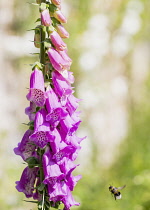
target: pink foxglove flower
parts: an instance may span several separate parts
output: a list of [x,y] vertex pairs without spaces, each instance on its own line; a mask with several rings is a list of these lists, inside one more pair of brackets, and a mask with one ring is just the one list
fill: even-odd
[[56,10],[53,15],[54,15],[55,18],[62,23],[67,23],[67,19],[66,18],[62,13],[60,10]]
[[60,51],[59,53],[61,56],[66,62],[67,63],[69,64],[67,65],[71,65],[72,64],[72,60],[71,59],[68,55],[66,51],[67,50],[62,50],[64,51]]
[[65,118],[67,115],[68,114],[66,110],[64,109],[59,101],[58,97],[55,93],[53,89],[51,87],[51,89],[47,91],[47,94],[46,107],[48,111],[48,113],[46,117],[46,122],[47,120],[50,124],[50,126],[51,130],[55,128],[58,124],[61,121],[59,120],[65,119]]
[[64,60],[57,50],[56,50],[53,48],[49,48],[48,51],[48,55],[51,63],[54,69],[61,72],[61,71],[68,70],[70,69],[70,65],[72,64],[68,63],[68,61]]
[[21,177],[20,181],[16,181],[16,188],[19,192],[23,192],[26,196],[28,198],[33,196],[34,186],[36,178],[38,174],[38,170],[40,169],[36,168],[32,168],[26,167],[23,172]]
[[30,102],[30,106],[25,109],[25,114],[28,115],[28,116],[30,120],[30,121],[34,121],[35,117],[36,109],[36,104],[34,102]]
[[79,100],[73,95],[74,91],[72,85],[74,82],[74,78],[73,73],[69,71],[72,61],[67,52],[67,45],[63,42],[62,38],[68,38],[69,34],[61,24],[68,22],[60,10],[61,5],[61,1],[59,0],[44,1],[44,2],[38,0],[41,24],[36,27],[35,30],[34,42],[36,47],[40,47],[40,63],[36,62],[33,66],[33,70],[30,77],[30,86],[28,94],[26,96],[30,104],[25,110],[25,112],[30,120],[27,124],[29,127],[25,133],[21,141],[14,150],[15,154],[20,156],[28,165],[24,170],[19,181],[16,182],[16,188],[19,192],[23,192],[27,198],[31,197],[37,201],[38,209],[46,209],[53,207],[58,209],[60,203],[64,204],[63,210],[70,210],[71,206],[80,204],[71,196],[75,186],[81,177],[80,175],[74,177],[72,173],[78,165],[74,164],[75,161],[81,148],[80,142],[84,139],[77,136],[76,133],[81,122],[79,115],[81,113],[77,111]]
[[42,71],[37,69],[36,67],[35,69],[32,73],[30,79],[30,87],[29,92],[26,97],[27,97],[28,100],[34,102],[37,106],[42,107],[45,103],[46,99],[45,95],[44,80],[43,76]]
[[31,134],[32,136],[33,131],[31,130],[27,130],[24,135],[21,142],[19,144],[18,142],[18,147],[14,148],[14,151],[16,155],[20,155],[21,156],[23,160],[25,160],[30,157],[33,156],[34,156],[36,147],[31,141],[29,138]]
[[54,89],[56,93],[60,98],[60,101],[63,106],[66,104],[67,99],[73,92],[71,85],[69,84],[68,83],[64,77],[58,72],[57,71],[53,71],[52,74],[52,78],[54,86]]
[[42,11],[41,14],[41,21],[44,26],[50,26],[52,23],[50,16],[49,11],[50,10],[46,9]]
[[52,158],[52,153],[49,148],[46,148],[46,150],[43,156],[43,165],[44,175],[45,177],[43,183],[46,184],[50,184],[52,186],[56,184],[56,182],[63,180],[65,176],[66,175],[62,173],[59,166]]
[[50,127],[48,122],[46,122],[46,111],[43,109],[41,109],[41,110],[37,112],[35,118],[34,133],[30,136],[30,140],[37,146],[41,148],[44,148],[49,142],[54,141],[55,137],[52,135],[51,134]]
[[52,43],[58,51],[61,51],[67,48],[67,46],[63,41],[59,35],[56,31],[53,31],[50,35],[50,36]]
[[57,32],[60,36],[62,38],[69,38],[69,34],[66,30],[63,25],[59,24],[56,25]]

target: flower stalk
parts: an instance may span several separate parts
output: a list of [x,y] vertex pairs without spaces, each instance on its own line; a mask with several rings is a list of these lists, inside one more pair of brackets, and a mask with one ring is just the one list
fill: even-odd
[[36,48],[40,48],[39,60],[33,65],[30,80],[30,86],[29,91],[26,97],[30,104],[25,110],[25,112],[29,118],[28,129],[25,133],[21,141],[14,150],[15,154],[21,156],[28,166],[23,171],[20,181],[16,181],[16,188],[19,192],[23,192],[27,198],[32,198],[37,201],[38,206],[38,210],[50,210],[51,206],[57,209],[63,204],[63,210],[70,210],[71,206],[76,205],[80,205],[72,198],[72,192],[74,188],[81,176],[73,176],[72,173],[78,165],[74,165],[74,161],[77,157],[78,153],[81,148],[80,143],[84,138],[77,137],[76,132],[81,122],[77,108],[80,100],[74,97],[74,91],[72,85],[74,82],[74,78],[73,73],[69,71],[72,61],[67,52],[67,44],[61,39],[70,37],[68,32],[67,32],[62,24],[67,22],[67,20],[61,11],[61,1],[59,0],[48,1],[44,0],[36,0],[37,4],[39,4],[40,18],[40,24],[35,27],[34,43]]

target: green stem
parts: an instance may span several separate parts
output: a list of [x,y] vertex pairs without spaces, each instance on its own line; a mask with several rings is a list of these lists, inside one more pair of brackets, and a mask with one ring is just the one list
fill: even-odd
[[40,63],[43,64],[43,75],[45,79],[45,48],[44,43],[46,35],[45,33],[44,26],[41,25],[40,34],[41,39],[40,40]]

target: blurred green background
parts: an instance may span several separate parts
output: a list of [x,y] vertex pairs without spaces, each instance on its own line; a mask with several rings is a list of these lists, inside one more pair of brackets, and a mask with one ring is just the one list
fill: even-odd
[[[75,83],[76,97],[83,99],[80,103],[81,117],[83,121],[78,133],[79,136],[87,135],[87,139],[82,142],[82,149],[76,162],[81,164],[73,174],[82,174],[83,178],[79,182],[75,189],[74,194],[75,199],[81,203],[80,207],[73,207],[72,210],[149,210],[150,206],[150,101],[150,26],[149,22],[150,18],[150,0],[62,0],[62,10],[64,14],[68,18],[68,22],[65,27],[70,32],[70,38],[66,41],[68,45],[69,54],[73,61],[71,69],[74,73],[76,79]],[[33,45],[33,32],[27,30],[35,27],[35,21],[38,16],[38,7],[31,5],[25,1],[13,0],[9,1],[1,0],[0,3],[0,38],[1,42],[0,47],[0,62],[1,68],[0,75],[0,103],[1,107],[0,112],[0,137],[1,141],[0,154],[1,159],[0,164],[0,205],[2,210],[36,210],[36,206],[23,201],[25,198],[23,194],[16,191],[14,182],[20,179],[21,172],[25,166],[20,157],[13,155],[13,149],[21,139],[24,132],[27,128],[22,123],[29,122],[24,113],[24,109],[29,105],[26,99],[27,89],[29,86],[29,78],[31,71],[30,64],[35,62],[37,57],[30,54],[37,51]],[[120,186],[127,184],[126,188],[122,190],[122,199],[115,201],[108,190],[109,185]]]

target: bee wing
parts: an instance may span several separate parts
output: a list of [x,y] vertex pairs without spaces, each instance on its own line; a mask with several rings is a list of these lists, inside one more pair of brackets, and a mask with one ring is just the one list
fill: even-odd
[[127,186],[125,185],[121,187],[116,188],[119,190],[121,190]]

